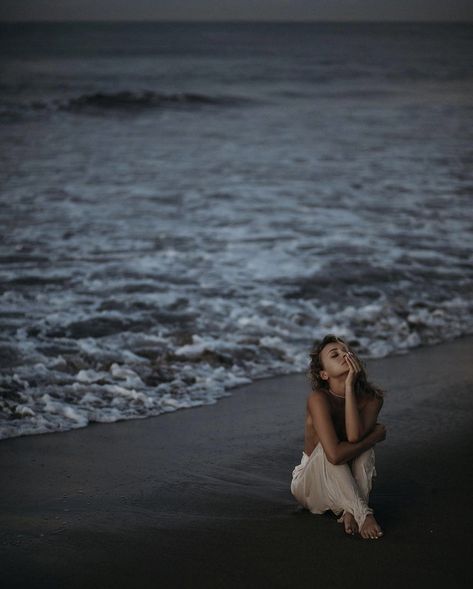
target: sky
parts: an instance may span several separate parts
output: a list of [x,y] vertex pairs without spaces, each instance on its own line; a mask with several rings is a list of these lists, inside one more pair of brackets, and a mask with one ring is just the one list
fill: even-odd
[[40,21],[51,20],[55,21],[70,20],[76,21],[99,20],[142,20],[146,21],[157,20],[203,20],[220,21],[224,20],[315,21],[428,21],[473,22],[473,0],[467,0],[130,0],[0,0],[0,21]]

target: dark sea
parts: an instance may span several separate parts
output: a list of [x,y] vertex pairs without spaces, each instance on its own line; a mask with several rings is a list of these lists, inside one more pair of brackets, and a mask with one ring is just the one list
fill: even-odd
[[473,25],[386,23],[337,24],[193,23],[0,24],[0,306],[0,438],[73,429],[96,423],[139,418],[215,402],[234,387],[262,377],[305,371],[311,344],[330,331],[346,338],[362,359],[405,353],[419,345],[431,345],[473,333],[473,110]]

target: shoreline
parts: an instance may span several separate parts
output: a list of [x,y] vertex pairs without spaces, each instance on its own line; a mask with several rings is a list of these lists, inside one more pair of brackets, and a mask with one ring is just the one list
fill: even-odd
[[[130,418],[120,419],[113,421],[90,421],[85,425],[78,427],[74,427],[64,430],[58,430],[30,433],[24,433],[17,435],[0,438],[0,444],[6,440],[52,434],[59,434],[88,428],[94,425],[106,425],[120,423],[128,421],[143,420],[161,417],[170,413],[175,413],[183,410],[194,409],[211,405],[203,403],[205,404],[186,407],[182,407],[172,411],[165,411],[157,415],[136,415]],[[301,372],[295,371],[295,372],[266,376],[253,379],[250,383],[242,385],[237,385],[226,390],[226,394],[216,398],[215,405],[227,398],[232,396],[241,389],[251,387],[257,383],[281,378],[305,376],[306,372]],[[424,349],[428,349],[445,344],[449,344],[453,342],[467,338],[473,338],[473,335],[464,335],[454,339],[434,344],[426,344],[407,350],[397,350],[396,352],[380,358],[362,358],[364,364],[375,362],[397,357],[404,357],[413,352]]]
[[190,587],[199,584],[208,587],[296,587],[320,582],[322,587],[365,586],[411,584],[425,581],[435,588],[454,582],[456,587],[470,586],[468,550],[472,515],[457,512],[469,499],[473,486],[468,467],[473,456],[471,430],[473,371],[471,364],[473,336],[466,336],[446,343],[416,348],[409,353],[364,361],[369,379],[388,391],[379,420],[387,425],[387,439],[375,447],[377,472],[369,502],[386,535],[376,543],[346,535],[330,511],[318,517],[300,507],[290,493],[291,472],[302,456],[305,400],[310,384],[303,373],[267,378],[237,388],[216,403],[142,419],[125,420],[107,424],[93,423],[86,427],[50,435],[37,434],[0,440],[0,465],[3,475],[1,490],[0,553],[7,587],[129,587],[132,583],[142,587]]

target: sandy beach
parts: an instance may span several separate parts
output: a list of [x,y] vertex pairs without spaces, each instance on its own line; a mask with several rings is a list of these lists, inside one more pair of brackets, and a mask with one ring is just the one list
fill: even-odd
[[377,472],[370,503],[386,535],[378,542],[347,536],[333,514],[313,515],[298,505],[290,493],[291,471],[300,461],[303,448],[304,404],[310,385],[303,374],[261,380],[237,390],[214,405],[182,410],[152,418],[93,425],[80,430],[7,439],[0,442],[1,502],[0,547],[3,588],[68,587],[318,587],[325,588],[445,586],[456,588],[471,586],[469,547],[473,518],[468,506],[473,488],[470,464],[473,457],[472,437],[473,336],[447,343],[415,350],[406,355],[366,361],[369,378],[388,391],[380,421],[387,426],[387,439],[375,447]]

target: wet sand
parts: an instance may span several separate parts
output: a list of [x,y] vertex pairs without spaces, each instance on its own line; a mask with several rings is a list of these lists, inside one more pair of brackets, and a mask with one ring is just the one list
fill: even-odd
[[443,586],[468,587],[472,580],[469,547],[473,522],[470,507],[472,485],[473,335],[452,342],[412,351],[407,355],[365,361],[370,379],[388,390],[380,421],[387,426],[387,439],[375,447],[377,473],[369,503],[386,534],[380,541],[347,536],[333,514],[313,515],[298,505],[290,493],[291,471],[302,455],[305,400],[310,385],[303,374],[263,380],[232,391],[233,395],[214,405],[182,410],[152,418],[92,425],[80,430],[8,439],[0,442],[1,487],[0,552],[3,587],[9,588],[98,587],[313,587],[330,588]]

